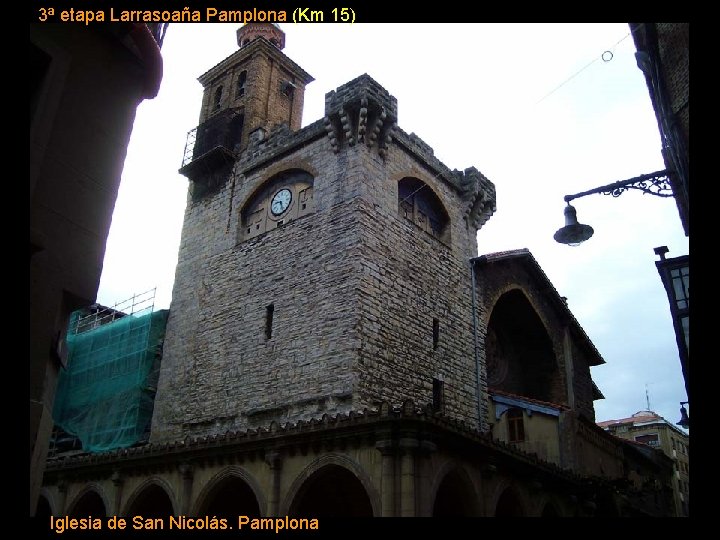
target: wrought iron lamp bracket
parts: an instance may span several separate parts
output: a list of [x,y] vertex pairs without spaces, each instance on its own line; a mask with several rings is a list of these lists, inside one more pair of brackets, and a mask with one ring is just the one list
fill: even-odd
[[629,190],[638,190],[644,193],[661,197],[672,197],[673,193],[669,178],[669,170],[662,170],[606,185],[595,188],[587,191],[565,196],[564,200],[569,203],[571,200],[588,195],[595,194],[611,195],[614,197],[618,197],[623,193]]

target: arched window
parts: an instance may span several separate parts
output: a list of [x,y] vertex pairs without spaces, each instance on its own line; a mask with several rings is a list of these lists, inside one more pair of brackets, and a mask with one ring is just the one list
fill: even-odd
[[222,96],[223,87],[219,86],[216,90],[214,96],[214,110],[218,110],[220,108]]
[[314,212],[313,190],[314,178],[308,173],[300,169],[290,169],[275,175],[259,188],[243,207],[241,219],[239,240],[247,240],[271,230],[284,226],[296,219]]
[[421,229],[444,242],[448,242],[449,224],[449,217],[441,202],[430,187],[419,179],[407,177],[398,182],[398,209],[400,216],[414,223]]
[[247,76],[247,70],[243,70],[239,75],[237,81],[237,87],[236,96],[237,98],[242,97],[245,93],[245,87]]

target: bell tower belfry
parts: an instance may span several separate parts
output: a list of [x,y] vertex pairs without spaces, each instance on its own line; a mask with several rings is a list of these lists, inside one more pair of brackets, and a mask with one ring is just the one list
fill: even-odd
[[277,126],[285,124],[293,131],[299,130],[301,126],[305,86],[315,79],[282,52],[285,44],[285,35],[279,25],[272,23],[247,23],[237,30],[238,50],[197,78],[204,88],[199,125],[189,132],[182,165],[180,172],[192,181],[216,173],[224,176],[227,172],[227,165],[231,165],[248,146],[250,134],[259,129],[265,134]]

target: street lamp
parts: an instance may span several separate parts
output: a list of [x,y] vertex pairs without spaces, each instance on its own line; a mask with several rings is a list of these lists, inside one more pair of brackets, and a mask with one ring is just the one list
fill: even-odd
[[611,195],[617,197],[631,189],[639,190],[645,194],[655,195],[661,197],[672,197],[673,194],[669,179],[669,171],[665,169],[626,180],[623,180],[572,195],[565,195],[564,199],[567,204],[564,210],[565,220],[565,226],[557,230],[553,238],[558,242],[572,246],[576,246],[592,237],[594,231],[591,226],[578,223],[576,209],[568,203],[574,199],[593,194]]
[[689,429],[690,422],[689,417],[687,411],[685,407],[689,402],[680,402],[681,406],[680,412],[681,414],[681,419],[676,424],[686,429]]

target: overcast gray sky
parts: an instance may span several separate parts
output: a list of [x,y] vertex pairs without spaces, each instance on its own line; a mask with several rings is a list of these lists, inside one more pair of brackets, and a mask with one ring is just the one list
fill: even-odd
[[[526,247],[531,251],[607,362],[592,369],[593,378],[607,399],[595,401],[597,421],[626,417],[646,407],[646,385],[652,409],[674,423],[679,419],[679,402],[686,398],[667,298],[655,267],[654,246],[668,245],[670,257],[688,254],[688,239],[684,236],[674,200],[629,192],[617,198],[597,194],[573,201],[580,222],[594,226],[595,236],[577,248],[557,244],[551,236],[563,223],[564,195],[663,169],[660,137],[643,75],[634,62],[635,47],[627,24],[281,24],[286,34],[285,53],[316,79],[306,88],[303,127],[324,116],[324,94],[363,73],[369,74],[398,99],[398,124],[404,131],[418,134],[451,170],[477,166],[497,188],[497,212],[478,234],[478,254]],[[169,308],[188,185],[187,179],[178,174],[187,132],[198,124],[202,89],[196,78],[236,50],[236,24],[170,24],[163,46],[164,74],[159,96],[139,106],[108,240],[98,302],[110,305],[157,286],[156,308]]]

